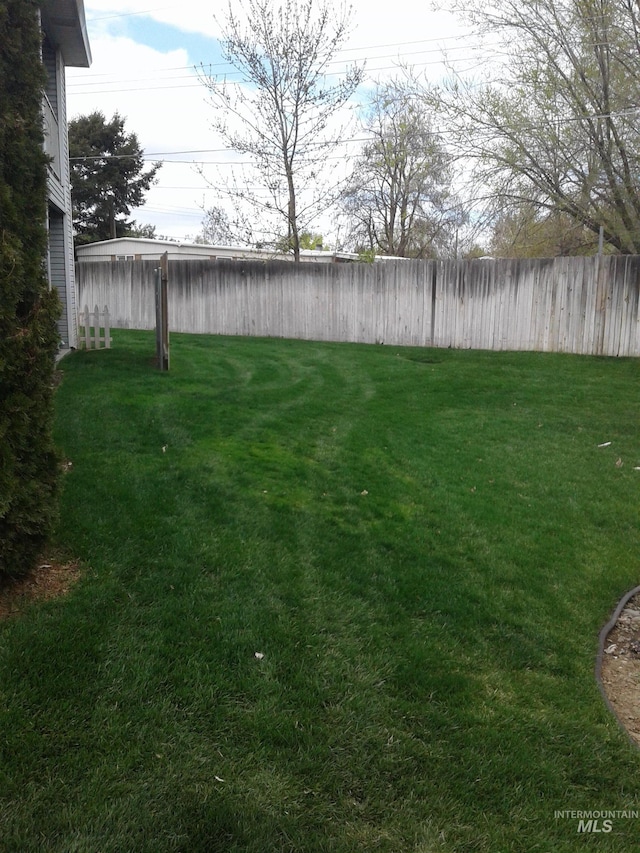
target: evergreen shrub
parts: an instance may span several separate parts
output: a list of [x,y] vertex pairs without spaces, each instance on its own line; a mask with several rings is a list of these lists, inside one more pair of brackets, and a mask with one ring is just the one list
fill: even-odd
[[45,268],[46,249],[47,173],[43,141],[42,102],[44,84],[38,6],[36,0],[0,0],[0,576],[18,576],[30,569],[45,542],[55,517],[59,466],[52,435],[55,356],[59,341],[55,324],[61,308],[55,290],[49,289]]

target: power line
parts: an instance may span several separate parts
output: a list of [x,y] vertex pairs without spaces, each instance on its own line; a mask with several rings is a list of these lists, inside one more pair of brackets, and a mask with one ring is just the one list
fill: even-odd
[[[228,69],[225,79],[232,77],[242,78],[242,74],[229,62],[206,63],[202,62],[193,65],[177,66],[151,71],[149,77],[129,78],[125,79],[104,73],[82,74],[83,80],[68,81],[68,89],[80,94],[77,89],[86,87],[141,82],[148,80],[158,81],[158,74],[177,71],[205,72],[208,67],[210,77],[216,76],[211,73],[214,68]],[[335,66],[344,64],[344,59],[339,58],[342,53],[357,51],[363,52],[361,59],[365,60],[370,57],[371,51],[395,47],[401,48],[410,45],[429,44],[435,42],[441,42],[458,37],[451,37],[438,38],[343,49],[329,64]],[[431,48],[402,54],[389,54],[372,57],[376,61],[392,58],[402,59],[406,56],[441,53],[442,59],[417,63],[421,66],[445,62],[444,48]],[[446,48],[446,52],[463,50],[472,52],[485,49],[481,44],[456,44]],[[123,89],[103,90],[95,90],[89,94],[95,94],[125,91],[146,91],[148,87],[142,89],[128,87]],[[194,78],[192,74],[171,74],[162,78],[167,81]],[[472,57],[455,58],[447,58],[446,61],[453,64],[468,62]],[[387,70],[390,66],[379,66],[368,69],[372,72]],[[490,48],[494,57],[498,54],[494,48]],[[329,72],[331,76],[340,72]],[[198,80],[198,86],[203,81]],[[107,78],[101,80],[94,78]],[[154,86],[153,89],[162,88]]]
[[[188,75],[174,78],[166,78],[167,80],[178,79],[193,79],[194,82],[181,85],[136,86],[106,89],[95,88],[89,91],[78,91],[74,89],[73,84],[69,84],[68,91],[76,98],[89,95],[93,97],[105,94],[113,94],[145,92],[154,91],[165,91],[183,89],[207,88],[207,83],[201,80],[193,78]],[[474,62],[475,64],[465,70],[469,71],[486,64],[486,60],[475,59],[467,58],[455,61],[446,60],[447,64],[465,63]],[[412,68],[422,68],[433,65],[445,65],[445,59],[413,63]],[[373,67],[367,70],[372,73],[397,69],[398,64]],[[232,83],[241,83],[243,80],[239,80]],[[111,85],[106,82],[98,85]],[[136,80],[135,82],[143,82],[143,80]],[[329,76],[339,76],[335,74]]]
[[[159,79],[170,83],[175,80],[192,80],[193,82],[182,85],[134,86],[127,86],[128,83],[143,83],[147,81],[158,81],[158,74],[153,76],[138,78],[117,78],[100,81],[69,81],[67,88],[75,96],[127,92],[132,92],[167,89],[204,87],[208,85],[206,81],[192,74],[174,75]],[[448,59],[444,57],[442,59],[413,63],[411,67],[424,67],[432,65],[456,65],[472,62],[477,63],[481,61],[480,57],[468,56],[460,59]],[[397,68],[397,65],[383,65],[367,68],[367,74]],[[224,77],[225,81],[229,81],[230,77],[237,76],[238,80],[231,80],[232,83],[243,83],[240,72],[235,72]],[[396,58],[400,61],[404,56],[387,55],[375,59],[389,59]],[[97,87],[115,85],[123,84],[122,88],[103,89]],[[83,92],[78,89],[93,87],[90,91]],[[339,76],[339,72],[334,72],[326,76]],[[223,82],[210,77],[212,83]]]
[[[134,79],[112,76],[104,72],[82,74],[83,79],[102,77],[108,79],[101,81],[105,85],[121,82],[143,82],[147,80],[157,80],[160,73],[179,71],[195,71],[218,68],[227,69],[234,75],[239,74],[234,65],[228,62],[213,63],[200,61],[192,65],[176,66],[151,70],[148,76]],[[367,52],[361,57],[365,60],[370,57],[370,51],[390,47],[401,47],[408,44],[418,44],[426,42],[407,42],[403,43],[373,46],[368,48],[353,48],[352,50],[362,50]],[[446,49],[447,51],[472,51],[484,49],[482,45],[457,44]],[[438,48],[423,50],[417,50],[401,55],[443,54],[443,50]],[[88,86],[95,85],[97,81],[93,80],[88,80],[84,82],[75,81],[70,85],[77,86]],[[400,55],[395,53],[372,57],[375,60],[390,59]],[[190,79],[194,74],[184,74],[168,77],[164,79]],[[345,61],[335,57],[329,64],[334,65],[342,65]],[[467,61],[467,57],[451,61],[458,62]],[[490,48],[495,55],[495,48]]]
[[87,22],[88,24],[105,20],[117,19],[148,15],[153,12],[162,11],[173,8],[173,4],[169,6],[157,7],[152,9],[144,10],[136,12],[122,13],[100,16],[96,16],[87,18]]
[[[236,149],[229,147],[209,149],[184,149],[173,151],[151,152],[143,152],[142,158],[146,161],[160,162],[164,164],[233,166],[254,165],[254,160],[236,160],[208,161],[196,159],[186,160],[168,159],[189,154],[230,154],[239,153]],[[629,117],[636,115],[640,112],[640,107],[633,107],[617,112],[576,116],[558,117],[549,116],[549,122],[554,124],[569,125],[577,122]],[[68,158],[70,162],[80,162],[103,161],[123,159],[131,159],[132,154],[95,154]],[[373,135],[351,137],[337,141],[318,142],[316,146],[332,146],[337,147],[350,143],[365,143],[375,141],[377,137]],[[446,128],[440,129],[434,128],[430,130],[433,136],[446,138],[451,134]],[[536,125],[531,124],[526,129],[532,131],[545,131],[548,126]],[[327,159],[351,159],[360,155],[341,154],[340,156],[324,158]]]

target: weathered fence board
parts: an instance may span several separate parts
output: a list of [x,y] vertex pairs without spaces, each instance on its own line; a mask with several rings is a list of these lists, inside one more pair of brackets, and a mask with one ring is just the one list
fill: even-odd
[[[172,331],[462,348],[556,351],[619,356],[640,356],[640,256],[519,260],[437,261],[403,261],[374,264],[305,264],[299,267],[287,262],[172,260],[169,294],[169,322]],[[113,327],[153,329],[155,322],[153,270],[158,264],[149,260],[124,262],[78,264],[76,276],[81,303],[109,303]]]

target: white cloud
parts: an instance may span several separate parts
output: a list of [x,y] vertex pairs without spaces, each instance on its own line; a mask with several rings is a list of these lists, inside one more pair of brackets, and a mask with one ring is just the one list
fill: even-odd
[[[390,47],[406,46],[405,53],[411,49],[407,42],[433,39],[444,43],[447,39],[458,38],[463,30],[453,16],[445,11],[434,11],[426,4],[419,4],[412,0],[396,0],[391,7],[388,0],[350,0],[353,12],[349,46],[360,51],[379,45]],[[227,9],[226,0],[182,0],[178,3],[168,3],[164,0],[85,0],[87,19],[104,24],[112,23],[119,17],[124,24],[126,16],[144,16],[187,32],[198,33],[216,38],[220,37],[220,28],[215,19],[223,20]],[[240,3],[235,2],[233,6],[236,11]],[[336,1],[336,10],[341,5]]]
[[181,48],[163,53],[123,37],[103,35],[91,40],[94,61],[90,69],[67,69],[68,110],[69,118],[99,110],[108,118],[117,112],[125,119],[125,130],[135,133],[146,154],[158,155],[157,160],[172,159],[184,162],[166,162],[158,173],[158,183],[148,192],[146,205],[132,214],[140,222],[156,225],[158,233],[181,239],[198,231],[202,215],[199,205],[213,203],[212,194],[190,161],[211,158],[207,155],[176,154],[168,159],[164,155],[174,152],[211,149],[216,147],[215,137],[209,126],[210,109],[205,102],[206,91],[193,69],[189,69],[187,52]]
[[217,38],[220,32],[213,16],[224,10],[225,6],[210,0],[182,0],[168,4],[165,0],[85,0],[85,10],[88,21],[94,25],[112,25],[118,18],[121,24],[126,24],[126,17],[141,16],[181,29],[186,32],[193,32]]

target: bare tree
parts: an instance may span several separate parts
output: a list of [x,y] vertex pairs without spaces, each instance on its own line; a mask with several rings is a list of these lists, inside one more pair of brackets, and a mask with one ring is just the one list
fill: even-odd
[[335,188],[325,178],[328,157],[342,137],[341,127],[336,126],[336,115],[349,100],[362,79],[363,69],[353,66],[340,75],[332,75],[329,66],[347,35],[351,9],[343,6],[336,10],[327,2],[318,3],[313,0],[284,0],[279,4],[265,0],[241,0],[229,6],[223,30],[223,57],[240,73],[241,83],[234,83],[202,72],[202,78],[209,91],[211,103],[215,108],[213,127],[231,148],[250,157],[260,182],[260,189],[231,180],[225,190],[239,204],[248,203],[264,220],[274,215],[281,224],[276,239],[284,239],[298,261],[300,254],[300,235],[303,229],[309,230],[314,217],[331,204],[335,197]]
[[[508,208],[494,220],[489,246],[490,254],[496,257],[529,258],[593,255],[598,251],[598,235],[561,211],[542,211],[535,205],[528,205],[521,204],[516,209]],[[611,251],[607,243],[606,250]]]
[[219,206],[214,206],[206,210],[200,232],[192,238],[194,242],[198,244],[215,245],[229,245],[235,240],[232,224],[226,211]]
[[637,182],[640,164],[640,128],[637,117],[640,100],[640,7],[636,0],[506,0],[488,5],[482,0],[452,0],[448,7],[464,14],[482,31],[490,33],[494,47],[490,69],[493,82],[458,80],[440,95],[439,107],[459,156],[475,161],[478,184],[499,212],[522,205],[537,207],[541,215],[555,211],[597,233],[602,226],[605,239],[617,252],[640,253],[640,195]]
[[370,139],[363,147],[343,196],[343,205],[349,224],[350,238],[357,249],[380,254],[419,258],[434,257],[447,251],[454,244],[456,231],[463,221],[460,206],[452,191],[452,162],[439,138],[433,131],[429,114],[415,97],[413,80],[406,82],[399,79],[377,84],[371,95],[364,124],[364,131]]

